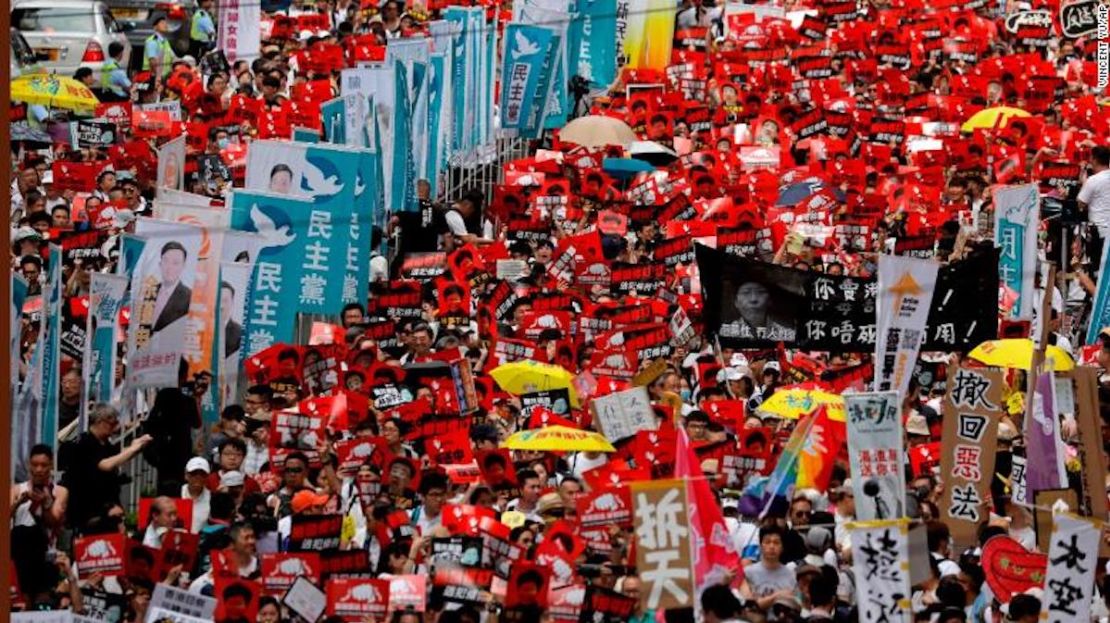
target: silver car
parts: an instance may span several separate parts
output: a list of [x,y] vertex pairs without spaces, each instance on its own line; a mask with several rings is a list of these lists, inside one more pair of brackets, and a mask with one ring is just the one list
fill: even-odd
[[15,0],[11,14],[11,25],[22,33],[44,69],[70,77],[78,67],[88,67],[97,72],[107,59],[110,43],[118,42],[125,46],[121,64],[126,68],[130,54],[130,45],[124,28],[112,15],[104,2],[84,0]]

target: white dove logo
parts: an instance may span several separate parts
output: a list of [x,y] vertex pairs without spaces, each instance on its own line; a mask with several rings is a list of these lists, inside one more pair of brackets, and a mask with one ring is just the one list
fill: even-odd
[[264,248],[275,247],[282,247],[292,243],[296,237],[296,233],[290,233],[290,228],[287,224],[278,228],[272,219],[255,204],[251,209],[250,214],[253,225],[256,231],[265,239]]
[[521,32],[516,31],[514,41],[515,46],[511,54],[513,61],[526,56],[530,56],[539,52],[540,48],[536,43],[530,40]]
[[568,605],[582,605],[584,601],[585,589],[583,588],[577,588],[567,592],[562,600]]
[[343,190],[344,185],[340,183],[335,175],[325,178],[320,170],[314,166],[310,165],[305,167],[302,185],[307,190],[309,195],[314,197],[319,196],[328,196],[336,194]]
[[596,498],[593,505],[596,510],[608,511],[617,510],[623,508],[623,505],[620,500],[619,497],[612,493],[608,493]]
[[306,575],[311,571],[304,562],[304,561],[298,558],[292,558],[281,561],[277,569],[282,575],[295,576]]
[[374,602],[379,600],[380,596],[377,590],[373,585],[367,584],[361,584],[350,589],[345,597],[339,601],[351,601]]
[[352,457],[360,458],[364,458],[372,455],[374,447],[373,444],[364,444],[366,443],[355,446],[351,452]]
[[624,355],[618,354],[608,356],[604,360],[604,364],[609,367],[613,368],[622,367],[625,363]]
[[99,540],[90,545],[87,549],[87,556],[91,558],[104,558],[117,555],[117,553],[115,548],[109,541]]

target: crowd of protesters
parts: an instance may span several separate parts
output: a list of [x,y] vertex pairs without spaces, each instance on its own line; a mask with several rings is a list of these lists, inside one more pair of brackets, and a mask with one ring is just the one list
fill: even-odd
[[[488,463],[470,477],[447,471],[420,422],[442,398],[435,387],[404,380],[407,368],[456,352],[473,370],[479,405],[467,416],[464,457],[492,456],[514,432],[551,422],[591,428],[589,400],[562,413],[532,408],[488,376],[502,359],[493,344],[508,339],[534,347],[534,358],[582,374],[598,346],[550,326],[526,337],[536,301],[569,292],[582,304],[573,317],[601,318],[638,306],[659,320],[698,296],[690,262],[668,271],[662,295],[644,298],[615,295],[606,287],[567,285],[551,271],[565,237],[597,225],[598,212],[624,204],[619,183],[594,184],[567,157],[531,159],[516,172],[545,173],[546,181],[512,190],[524,203],[561,179],[577,202],[574,216],[550,216],[543,236],[527,239],[513,235],[507,194],[472,191],[442,203],[420,182],[418,209],[388,219],[386,254],[372,257],[372,301],[342,307],[336,341],[344,354],[345,388],[371,397],[373,387],[398,386],[407,404],[430,411],[409,418],[403,405],[368,409],[346,431],[332,426],[307,449],[283,453],[278,467],[272,441],[277,415],[313,397],[302,372],[250,385],[241,401],[221,407],[218,422],[203,422],[202,399],[214,379],[202,374],[148,396],[134,419],[121,416],[122,400],[82,405],[82,359],[63,347],[58,379],[59,447],[35,445],[11,490],[15,602],[27,610],[71,609],[141,623],[158,582],[227,601],[233,596],[215,591],[221,572],[263,582],[262,555],[291,550],[292,529],[304,516],[342,515],[341,550],[365,552],[365,572],[378,579],[431,574],[433,543],[460,533],[458,511],[475,518],[516,512],[508,539],[524,562],[553,549],[574,564],[566,584],[607,589],[637,605],[626,621],[856,621],[860,601],[847,526],[856,516],[847,460],[839,455],[823,489],[798,489],[778,504],[751,504],[741,483],[725,483],[715,460],[703,463],[739,564],[701,589],[687,610],[643,611],[632,526],[609,526],[602,549],[575,532],[580,498],[617,480],[663,478],[674,471],[674,437],[657,442],[652,455],[618,442],[619,453],[512,451],[511,479],[502,480]],[[1049,296],[1048,343],[1098,368],[1110,397],[1110,332],[1092,347],[1083,347],[1095,294],[1103,236],[1110,234],[1110,130],[1096,83],[1094,36],[1067,38],[1051,28],[1043,47],[1005,30],[1007,16],[1057,6],[1014,1],[925,12],[922,3],[863,2],[842,25],[825,19],[826,3],[789,2],[786,10],[814,12],[807,20],[727,21],[723,8],[689,0],[677,10],[675,65],[688,65],[681,80],[670,72],[628,71],[589,104],[594,112],[619,115],[644,137],[698,157],[660,167],[682,172],[690,202],[731,197],[730,227],[762,211],[777,198],[777,177],[800,167],[830,182],[834,220],[861,205],[882,206],[862,249],[807,237],[801,230],[779,231],[764,259],[795,268],[864,277],[874,275],[876,253],[890,242],[934,235],[927,248],[938,261],[956,260],[993,237],[992,184],[1039,183],[1042,191],[1040,254],[1047,260],[1065,259]],[[213,61],[215,1],[203,0],[193,24],[192,56],[178,58],[164,41],[168,22],[157,18],[140,67],[121,68],[123,48],[112,44],[102,74],[77,73],[106,102],[179,102],[188,137],[185,190],[220,201],[242,179],[241,147],[258,138],[285,137],[300,104],[338,95],[338,72],[311,53],[333,44],[354,60],[398,38],[422,37],[440,9],[401,3],[301,2],[266,16],[259,58],[230,64]],[[121,235],[154,210],[153,139],[132,138],[124,125],[114,146],[15,143],[11,189],[13,269],[26,280],[28,301],[43,297],[48,269],[45,242],[63,244],[63,310],[68,322],[89,294],[90,273],[118,271]],[[646,386],[661,429],[681,429],[695,449],[736,442],[744,429],[770,427],[778,451],[796,423],[760,409],[784,385],[825,381],[824,371],[866,366],[866,357],[808,352],[802,367],[791,350],[745,351],[721,347],[702,330],[665,350],[665,368]],[[956,549],[940,511],[944,479],[905,460],[908,514],[927,528],[928,574],[909,597],[915,622],[1039,622],[1046,595],[1034,588],[1001,602],[988,585],[980,548],[989,538],[1006,534],[1030,551],[1038,550],[1033,508],[1010,502],[1009,464],[1024,442],[1010,416],[1001,419],[990,517],[980,525],[977,547]],[[491,259],[479,270],[489,279],[461,290],[423,288],[421,318],[387,318],[372,302],[399,278],[406,254],[439,251],[520,260],[528,267],[511,284],[518,297],[510,313],[486,327],[477,312],[499,283]],[[74,546],[83,537],[122,533],[154,552],[176,529],[200,536],[195,560],[156,571],[133,560],[126,573],[79,575]],[[945,365],[960,358],[943,352],[921,363],[901,409],[908,449],[940,441]],[[672,232],[662,204],[629,218],[623,231],[599,236],[603,261],[646,266]],[[437,597],[387,613],[394,623],[480,623],[497,618],[507,595],[483,585],[477,602],[460,605]],[[961,134],[958,125],[976,110],[997,104],[1031,110],[1024,123]],[[743,146],[779,147],[782,155],[770,187],[741,160]],[[378,439],[386,459],[367,460],[353,470],[341,466],[338,445],[360,437]],[[19,338],[21,379],[27,376],[44,317],[27,304]],[[110,162],[87,189],[76,189],[54,174],[56,162]],[[142,524],[124,491],[131,472],[157,470]],[[800,60],[834,34],[828,78],[803,78]],[[280,594],[253,598],[257,622],[295,620]],[[851,127],[799,138],[796,122],[816,110]],[[1108,620],[1110,587],[1099,565],[1090,620]],[[911,58],[899,69],[869,50],[870,43],[901,44]],[[918,151],[908,139],[936,121],[956,127],[930,135],[942,149]],[[879,142],[865,129],[879,117],[900,119],[900,134]],[[1080,470],[1074,426],[1062,430],[1070,477]],[[69,122],[72,113],[54,109],[28,118],[43,129]],[[715,416],[706,403],[743,404],[744,415],[731,422]],[[657,99],[628,99],[626,86],[665,84]],[[469,292],[468,323],[459,323],[447,298]],[[1075,166],[1073,179],[1041,179],[1047,163]],[[627,380],[595,379],[594,396],[629,387]],[[369,337],[367,327],[393,320],[396,335]],[[486,3],[492,25],[510,8]],[[541,621],[566,617],[542,609],[525,612]],[[750,50],[767,51],[770,63],[751,62]],[[178,500],[190,501],[188,523],[179,514]],[[200,167],[206,156],[216,156],[224,167]],[[696,304],[687,309],[697,328],[703,328]],[[90,231],[96,244],[70,242]],[[811,36],[812,20],[829,30]],[[865,378],[839,388],[864,389]]]

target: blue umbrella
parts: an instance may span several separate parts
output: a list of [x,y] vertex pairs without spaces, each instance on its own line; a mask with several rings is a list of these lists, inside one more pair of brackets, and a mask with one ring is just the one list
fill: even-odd
[[642,160],[630,158],[603,158],[602,168],[604,172],[614,177],[625,179],[634,177],[641,173],[655,171],[655,167],[649,163]]

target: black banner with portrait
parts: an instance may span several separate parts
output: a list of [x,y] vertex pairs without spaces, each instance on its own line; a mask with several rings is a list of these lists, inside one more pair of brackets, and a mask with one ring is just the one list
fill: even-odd
[[[872,352],[876,337],[876,280],[822,274],[735,256],[698,244],[696,250],[702,287],[706,332],[717,336],[722,346],[741,349],[769,348],[781,342],[785,347],[835,352]],[[997,338],[998,251],[992,247],[978,248],[966,259],[941,267],[922,351],[968,351],[983,341]]]

